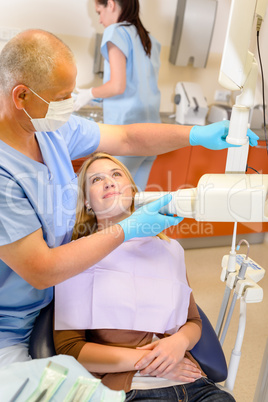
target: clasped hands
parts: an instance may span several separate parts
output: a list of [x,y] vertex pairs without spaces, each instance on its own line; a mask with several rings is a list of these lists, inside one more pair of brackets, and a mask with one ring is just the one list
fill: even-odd
[[193,382],[202,377],[201,371],[198,368],[192,361],[185,357],[185,349],[179,341],[178,343],[178,332],[175,338],[173,335],[156,341],[142,347],[138,347],[137,349],[147,351],[149,352],[144,356],[135,364],[134,368],[139,371],[141,375],[148,375],[156,377],[159,377],[175,381],[188,382],[186,383]]

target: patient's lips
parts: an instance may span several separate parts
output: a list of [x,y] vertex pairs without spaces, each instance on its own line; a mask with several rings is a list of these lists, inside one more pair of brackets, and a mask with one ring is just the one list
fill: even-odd
[[117,191],[112,191],[114,192],[109,192],[106,194],[105,194],[103,198],[105,199],[106,198],[114,197],[121,194],[121,193]]

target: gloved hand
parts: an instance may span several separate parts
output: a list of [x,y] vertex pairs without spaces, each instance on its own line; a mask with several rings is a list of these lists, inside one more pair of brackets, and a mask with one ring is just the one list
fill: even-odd
[[162,207],[170,202],[172,198],[172,194],[167,194],[157,200],[145,205],[137,210],[129,217],[118,223],[122,228],[124,232],[125,237],[124,241],[128,240],[135,237],[141,237],[154,236],[170,226],[176,225],[181,222],[184,218],[167,215],[160,214],[159,211]]
[[82,89],[76,88],[76,90],[78,93],[79,94],[75,94],[74,99],[75,97],[74,104],[74,111],[78,111],[81,108],[88,104],[90,104],[93,99],[95,99],[92,93],[92,88],[88,89]]
[[[229,126],[230,122],[227,120],[222,121],[218,122],[208,125],[204,126],[194,126],[190,132],[190,136],[189,140],[191,145],[200,145],[206,148],[213,150],[218,150],[236,146],[240,145],[236,145],[230,144],[226,142],[226,138],[228,134]],[[257,140],[260,138],[248,128],[247,133],[248,138],[249,136],[249,143],[252,147],[258,145]]]

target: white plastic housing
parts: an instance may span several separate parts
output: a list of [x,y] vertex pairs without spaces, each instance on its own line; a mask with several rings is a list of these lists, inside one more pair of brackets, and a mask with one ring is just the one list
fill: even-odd
[[229,143],[237,145],[243,145],[247,143],[248,139],[247,135],[246,137],[249,121],[249,109],[246,107],[237,105],[233,105],[232,112],[230,124],[228,136],[227,135],[226,141]]
[[[189,218],[193,218],[198,221],[237,222],[268,222],[268,175],[254,174],[205,174],[200,179],[197,188],[183,189],[171,193],[173,197],[171,202],[166,206],[161,209],[161,213],[172,214]],[[168,192],[142,192],[135,195],[135,204],[136,208],[155,200]]]
[[224,46],[219,77],[219,83],[225,88],[231,90],[238,90],[242,88],[251,69],[254,58],[254,55],[249,50],[251,35],[255,12],[256,0],[232,0],[226,36]]

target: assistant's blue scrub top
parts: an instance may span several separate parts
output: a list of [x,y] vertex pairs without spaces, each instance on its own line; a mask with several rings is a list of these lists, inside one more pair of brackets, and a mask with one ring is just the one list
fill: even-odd
[[103,107],[104,123],[111,124],[120,124],[143,123],[151,122],[152,123],[160,123],[161,121],[159,112],[160,108],[160,92],[158,88],[158,76],[160,64],[160,53],[161,45],[154,37],[150,36],[152,44],[151,53],[151,57],[147,56],[145,52],[135,26],[127,23],[116,23],[107,27],[104,32],[101,45],[101,52],[104,58],[104,73],[103,82],[105,83],[110,80],[110,68],[108,50],[107,45],[109,41],[119,48],[126,58],[126,88],[123,94],[103,99]]
[[[35,133],[42,153],[44,164],[34,161],[0,140],[0,246],[14,242],[32,233],[41,227],[43,231],[43,237],[49,247],[54,248],[70,241],[75,218],[77,195],[77,179],[71,161],[88,155],[97,149],[100,139],[100,133],[98,125],[94,122],[83,119],[73,115],[65,125],[55,132],[41,133]],[[42,290],[35,289],[0,260],[0,349],[21,342],[28,342],[34,321],[40,310],[52,300],[53,294],[53,288]]]

